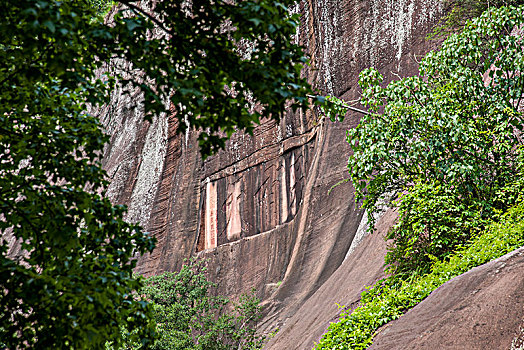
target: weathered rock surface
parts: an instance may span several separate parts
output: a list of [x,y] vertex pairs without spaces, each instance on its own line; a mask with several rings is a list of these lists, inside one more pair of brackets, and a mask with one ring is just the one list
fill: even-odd
[[[388,212],[379,220],[378,233],[361,238],[364,230],[363,213],[355,208],[353,190],[349,183],[341,184],[328,194],[329,189],[347,176],[345,166],[349,153],[344,131],[358,124],[359,116],[351,113],[343,123],[325,122],[316,110],[286,114],[280,123],[265,120],[255,131],[254,136],[238,134],[228,143],[227,150],[201,162],[194,133],[177,134],[177,117],[159,118],[150,123],[142,122],[139,96],[123,96],[116,91],[111,109],[99,112],[113,139],[104,154],[105,166],[113,180],[107,194],[115,201],[129,206],[128,220],[138,221],[158,239],[157,248],[152,254],[140,257],[137,272],[149,275],[178,269],[185,258],[195,255],[207,259],[211,278],[219,283],[218,293],[234,297],[255,287],[263,301],[266,313],[261,327],[267,331],[280,330],[267,345],[267,349],[310,349],[340,312],[337,303],[353,309],[357,304],[362,290],[383,276],[384,234],[395,219],[395,213]],[[306,46],[314,68],[303,72],[320,91],[350,101],[358,98],[358,74],[364,68],[375,65],[388,81],[396,74],[407,75],[416,73],[417,60],[437,44],[423,39],[440,14],[439,0],[346,0],[342,1],[304,0],[295,9],[303,14],[297,39]],[[522,295],[522,253],[517,253],[500,261],[478,268],[444,285],[413,310],[381,331],[375,342],[374,348],[400,348],[499,349],[517,346],[524,313]]]
[[[268,348],[309,348],[338,313],[335,303],[351,304],[364,286],[372,283],[381,275],[384,243],[378,235],[365,238],[360,249],[355,249],[363,213],[355,207],[353,189],[349,183],[341,184],[328,194],[329,189],[347,176],[346,166],[349,149],[345,141],[345,131],[358,123],[360,115],[350,114],[343,123],[325,122],[316,110],[286,114],[280,122],[265,121],[255,129],[254,136],[238,134],[231,139],[226,150],[204,162],[200,161],[195,134],[177,135],[177,118],[159,118],[150,123],[141,122],[140,103],[139,96],[124,96],[116,92],[110,110],[99,113],[113,139],[104,154],[105,167],[113,180],[107,193],[115,202],[129,205],[128,219],[139,222],[159,240],[154,253],[139,258],[137,272],[148,275],[179,269],[185,258],[196,255],[209,259],[209,276],[219,284],[219,293],[233,297],[254,287],[266,306],[266,316],[262,327],[268,331],[280,326],[281,330]],[[302,13],[302,23],[296,38],[306,46],[313,68],[303,71],[309,81],[325,94],[338,96],[348,101],[359,99],[358,74],[364,68],[375,66],[389,81],[395,74],[408,75],[416,73],[417,60],[437,44],[423,38],[441,14],[440,0],[346,0],[340,1],[302,0],[295,10]],[[309,320],[307,325],[300,322],[305,316]],[[339,291],[327,297],[335,287]]]
[[[140,110],[140,96],[124,96],[115,90],[112,106],[99,114],[113,138],[104,155],[104,164],[113,180],[107,194],[116,202],[129,205],[128,219],[139,222],[159,240],[154,253],[139,258],[137,272],[148,275],[177,270],[185,259],[195,255],[208,260],[209,276],[219,284],[217,293],[234,297],[255,287],[265,307],[262,329],[268,332],[280,329],[267,345],[267,349],[310,349],[340,313],[337,303],[351,309],[359,303],[361,290],[383,276],[384,235],[395,219],[395,213],[387,212],[379,221],[377,234],[363,236],[366,226],[362,211],[355,209],[353,189],[349,183],[341,184],[328,194],[330,188],[346,177],[346,164],[349,150],[345,140],[345,131],[358,124],[359,116],[351,113],[343,123],[325,122],[316,110],[285,114],[280,123],[265,121],[256,128],[253,136],[236,134],[228,144],[227,150],[201,162],[194,132],[177,135],[178,121],[175,116],[155,119],[152,123],[143,122]],[[349,101],[359,99],[358,74],[364,68],[375,66],[389,82],[397,74],[404,76],[416,73],[417,60],[437,44],[423,39],[441,14],[440,0],[302,0],[294,11],[302,13],[302,22],[296,39],[306,46],[313,68],[303,71],[312,84],[325,94],[334,95]],[[373,348],[426,349],[492,349],[523,348],[524,338],[522,287],[522,250],[497,262],[478,268],[444,285],[422,303],[399,320],[384,328],[377,337]]]
[[[387,211],[378,221],[376,226],[377,230],[375,233],[366,235],[362,241],[348,257],[344,260],[342,264],[318,290],[300,306],[298,310],[282,325],[276,324],[280,328],[276,336],[269,341],[267,348],[272,349],[310,349],[318,342],[330,323],[337,321],[342,310],[339,306],[347,310],[354,309],[359,303],[361,294],[365,287],[371,285],[384,276],[383,271],[384,256],[386,251],[385,233],[393,224],[397,216],[394,211]],[[275,323],[272,319],[268,318],[265,322]],[[279,314],[280,319],[287,315]]]
[[[345,182],[328,193],[331,187],[347,177],[346,166],[349,149],[345,141],[345,131],[357,125],[360,115],[349,114],[343,123],[327,122],[314,110],[286,114],[280,122],[263,121],[252,136],[237,134],[228,142],[227,150],[201,162],[195,132],[179,135],[177,116],[163,116],[144,123],[139,93],[126,95],[115,89],[110,105],[95,111],[112,137],[104,152],[103,162],[112,182],[106,194],[116,203],[129,205],[128,220],[141,223],[159,241],[153,253],[138,258],[137,272],[148,276],[179,269],[185,258],[196,256],[207,259],[211,279],[218,283],[218,294],[234,297],[255,287],[265,307],[262,329],[266,331],[280,330],[267,345],[267,349],[310,349],[340,312],[337,303],[351,309],[357,305],[362,290],[383,276],[384,235],[395,219],[395,213],[387,211],[379,221],[377,233],[365,236],[364,213],[355,207],[353,188]],[[374,65],[388,80],[416,73],[417,60],[438,44],[425,40],[426,34],[441,16],[441,0],[301,0],[294,11],[302,13],[302,23],[295,39],[306,46],[313,68],[304,69],[305,76],[322,93],[353,101],[359,98],[358,74],[363,69]],[[475,269],[448,282],[403,317],[381,330],[372,348],[380,349],[524,349],[524,300],[521,292],[524,287],[524,253],[522,249],[496,261]],[[8,233],[2,238],[8,241],[11,255],[21,255],[20,246]]]
[[524,247],[515,251],[484,265],[475,268],[449,281],[430,294],[427,298],[396,321],[391,322],[380,330],[370,349],[479,349],[524,349],[524,262]]

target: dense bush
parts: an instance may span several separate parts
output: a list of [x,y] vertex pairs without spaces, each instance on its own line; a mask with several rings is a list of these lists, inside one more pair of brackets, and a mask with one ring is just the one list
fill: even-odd
[[467,201],[448,187],[437,183],[417,183],[411,188],[409,193],[403,194],[398,200],[399,218],[395,226],[390,229],[387,236],[390,242],[385,260],[386,265],[389,265],[389,272],[408,277],[413,272],[423,273],[428,271],[432,261],[437,260],[443,260],[451,254],[453,248],[464,244],[472,237],[476,235],[491,221],[497,220],[498,214],[503,213],[505,209],[523,200],[524,190],[524,168],[523,152],[519,152],[519,159],[511,181],[500,187],[496,191],[490,199],[491,209],[486,213],[484,207],[476,201]]
[[[155,321],[160,338],[153,344],[152,349],[165,350],[198,350],[261,349],[264,343],[265,336],[256,334],[257,324],[261,316],[259,304],[260,300],[253,293],[241,295],[237,302],[231,302],[226,298],[213,295],[216,285],[206,279],[203,263],[192,260],[177,273],[167,273],[149,278],[144,281],[144,288],[138,293],[141,297],[153,304]],[[129,342],[128,347],[135,349],[141,348],[140,344]]]
[[433,260],[446,258],[451,252],[450,247],[455,247],[460,244],[464,244],[474,233],[478,233],[484,225],[486,220],[482,218],[480,206],[473,201],[469,203],[461,199],[452,189],[437,183],[417,183],[405,194],[398,199],[399,220],[389,232],[386,238],[391,240],[385,260],[386,264],[390,266],[391,272],[398,274],[405,274],[409,276],[413,271],[426,272]]

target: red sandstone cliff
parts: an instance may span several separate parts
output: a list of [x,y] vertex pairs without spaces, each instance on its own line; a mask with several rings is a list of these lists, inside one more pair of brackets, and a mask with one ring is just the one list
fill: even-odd
[[[328,195],[328,189],[347,176],[346,165],[349,149],[345,142],[345,131],[358,123],[359,115],[350,114],[343,123],[325,122],[315,110],[286,114],[280,123],[266,121],[256,128],[253,136],[236,134],[227,145],[227,150],[203,162],[199,156],[195,134],[178,135],[176,118],[158,118],[151,123],[144,122],[139,108],[132,107],[134,98],[123,98],[116,90],[111,107],[102,113],[102,119],[112,137],[104,155],[104,164],[112,180],[108,194],[115,202],[129,205],[128,219],[139,222],[159,240],[154,253],[139,258],[137,272],[148,275],[179,269],[184,258],[197,255],[208,259],[211,278],[219,283],[219,292],[231,297],[255,287],[266,308],[262,327],[266,330],[281,329],[266,347],[273,349],[309,349],[339,313],[336,302],[348,306],[358,303],[361,290],[381,277],[385,245],[382,235],[395,219],[394,213],[386,213],[379,222],[377,235],[362,237],[366,227],[362,211],[355,208],[353,190],[349,183],[342,184]],[[311,83],[326,94],[338,96],[348,101],[358,99],[358,73],[365,68],[373,65],[390,80],[394,74],[409,75],[416,72],[416,60],[436,45],[423,38],[441,14],[440,0],[302,0],[295,10],[302,13],[302,23],[296,38],[306,47],[314,68],[304,72]]]

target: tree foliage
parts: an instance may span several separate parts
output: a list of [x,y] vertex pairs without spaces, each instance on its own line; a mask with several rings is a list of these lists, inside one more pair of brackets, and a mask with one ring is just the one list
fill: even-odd
[[[109,340],[117,346],[122,340],[121,327],[137,330],[128,336],[146,344],[154,339],[154,325],[150,320],[150,308],[145,302],[132,298],[132,291],[140,288],[140,283],[132,277],[135,256],[152,250],[154,243],[139,227],[123,221],[124,207],[112,205],[103,195],[108,184],[99,157],[108,138],[97,119],[85,112],[87,105],[107,104],[110,91],[116,81],[130,91],[137,87],[142,91],[143,105],[148,116],[165,112],[167,99],[180,121],[179,133],[189,126],[199,130],[201,151],[204,156],[223,146],[225,140],[236,128],[251,131],[254,123],[264,116],[278,119],[287,101],[295,106],[307,104],[305,93],[310,89],[299,73],[305,60],[301,49],[289,41],[298,23],[297,16],[288,16],[288,7],[293,1],[163,1],[148,9],[137,2],[121,0],[119,10],[106,25],[100,13],[105,1],[3,0],[0,24],[0,232],[20,242],[24,253],[17,261],[9,255],[7,241],[3,239],[0,246],[0,338],[7,348],[99,348]],[[129,62],[131,69],[120,76],[98,75],[112,60]]]
[[[170,1],[158,1],[151,10],[143,10],[134,1],[122,0],[125,16],[121,20],[135,41],[146,43],[148,45],[130,45],[119,53],[128,61],[133,63],[134,74],[142,74],[153,79],[152,83],[141,83],[146,110],[156,114],[174,112],[180,121],[178,132],[183,133],[189,126],[199,131],[199,142],[202,155],[206,157],[225,145],[225,141],[237,130],[252,132],[255,124],[263,117],[279,119],[286,106],[295,108],[308,106],[307,93],[311,92],[309,85],[300,75],[306,61],[302,48],[290,41],[299,23],[298,15],[290,15],[289,8],[295,2],[291,0],[227,1],[197,0],[189,2],[180,0]],[[129,80],[121,78],[121,82],[124,86]],[[165,100],[171,102],[166,106]]]
[[[158,326],[159,338],[151,348],[161,350],[198,350],[261,349],[264,343],[265,337],[257,334],[257,323],[261,317],[259,301],[253,293],[241,295],[238,302],[232,304],[228,299],[218,296],[213,296],[213,289],[217,286],[207,280],[202,262],[189,261],[178,273],[166,273],[146,279],[144,288],[139,292],[142,297],[153,303],[154,319]],[[131,343],[127,345],[135,349],[141,348],[141,345]]]
[[[511,33],[513,28],[517,28],[524,23],[524,7],[490,9],[480,17],[467,23],[463,32],[449,37],[438,51],[429,53],[419,65],[420,75],[404,78],[382,87],[382,77],[374,68],[361,72],[362,101],[373,113],[363,117],[358,127],[347,132],[347,139],[353,151],[348,163],[349,172],[356,191],[373,224],[373,214],[378,211],[378,203],[385,201],[390,206],[400,205],[403,209],[397,226],[391,237],[403,237],[407,239],[420,239],[422,231],[429,239],[439,237],[434,234],[440,224],[437,215],[422,216],[413,212],[433,203],[436,198],[444,198],[435,212],[455,217],[448,222],[450,230],[437,245],[445,245],[447,251],[471,233],[466,230],[475,223],[469,220],[461,229],[456,212],[459,217],[472,208],[479,213],[479,218],[486,218],[496,210],[505,210],[510,203],[497,200],[499,190],[518,178],[520,136],[523,126],[523,115],[517,108],[522,105],[524,88],[524,39]],[[408,206],[407,201],[413,202],[415,192],[423,199],[422,205]],[[451,232],[457,229],[462,230],[460,234]],[[416,227],[413,214],[418,216]],[[399,202],[392,201],[400,195]]]
[[396,225],[391,229],[386,237],[394,242],[390,248],[385,258],[385,264],[393,267],[393,271],[399,274],[405,274],[407,279],[415,270],[421,273],[428,272],[432,262],[446,258],[452,253],[454,247],[467,243],[471,237],[480,232],[488,220],[482,212],[482,208],[477,202],[465,200],[450,187],[438,182],[418,182],[411,187],[408,192],[398,200],[398,207],[399,219]]
[[2,5],[3,13],[0,23],[0,189],[0,230],[4,235],[8,230],[20,242],[25,253],[18,262],[7,255],[7,243],[3,240],[0,249],[0,338],[7,348],[90,348],[103,346],[106,340],[118,336],[121,322],[140,330],[138,336],[147,341],[154,329],[148,318],[149,312],[147,304],[132,300],[130,292],[140,285],[132,276],[133,254],[152,250],[153,242],[136,226],[125,223],[122,219],[124,208],[112,204],[100,195],[107,184],[98,157],[107,139],[96,119],[84,112],[86,102],[104,102],[104,95],[110,85],[92,78],[97,60],[109,58],[112,44],[106,37],[107,29],[99,23],[90,23],[94,13],[80,2],[9,1]]

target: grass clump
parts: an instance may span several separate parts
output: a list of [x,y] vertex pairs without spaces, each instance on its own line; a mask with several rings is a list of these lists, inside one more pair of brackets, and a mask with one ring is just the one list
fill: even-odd
[[327,332],[316,346],[314,350],[329,349],[365,349],[370,346],[378,328],[393,320],[397,319],[408,310],[416,305],[442,284],[474,267],[478,266],[504,255],[524,245],[524,203],[522,202],[501,216],[500,220],[489,225],[486,230],[471,240],[469,245],[461,247],[445,261],[437,261],[433,263],[430,273],[424,275],[415,274],[409,279],[403,280],[393,276],[380,281],[362,294],[361,305],[352,312],[348,311],[342,312],[339,322],[330,324]]

